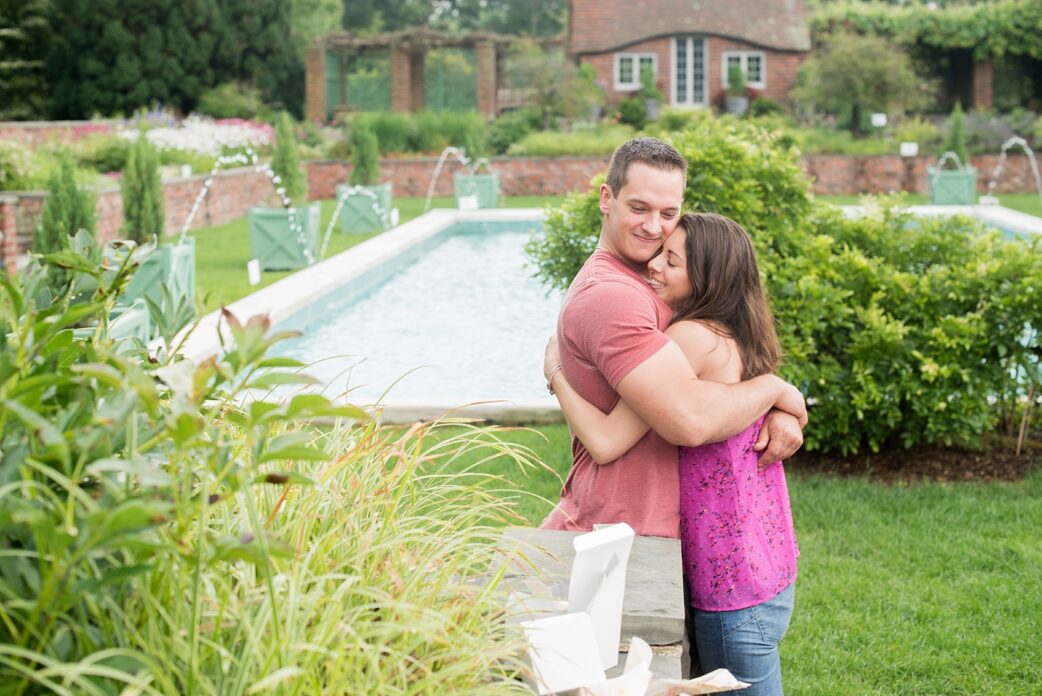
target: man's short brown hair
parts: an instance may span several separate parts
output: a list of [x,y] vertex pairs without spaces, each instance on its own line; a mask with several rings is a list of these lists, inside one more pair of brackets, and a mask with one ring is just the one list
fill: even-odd
[[686,181],[687,161],[674,147],[659,139],[651,137],[638,137],[628,141],[617,148],[611,158],[605,183],[616,197],[625,184],[629,166],[634,163],[641,163],[662,171],[681,171]]

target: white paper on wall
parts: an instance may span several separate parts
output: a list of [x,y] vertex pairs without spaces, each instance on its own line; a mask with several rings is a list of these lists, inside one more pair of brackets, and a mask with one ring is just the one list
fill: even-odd
[[622,610],[625,587],[626,569],[635,534],[630,526],[621,522],[574,538],[573,544],[576,552],[569,583],[569,612],[584,612],[590,615],[603,667],[606,671],[618,663],[618,648],[621,636]]
[[604,680],[604,672],[600,662],[593,626],[589,616],[585,612],[551,617],[521,623],[528,645],[529,657],[539,695],[581,688],[585,684],[594,684]]

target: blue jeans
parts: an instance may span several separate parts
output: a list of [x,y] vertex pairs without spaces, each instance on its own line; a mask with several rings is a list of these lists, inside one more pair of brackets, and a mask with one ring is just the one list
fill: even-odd
[[706,611],[693,609],[695,643],[702,674],[721,668],[727,668],[737,679],[752,684],[749,688],[734,693],[743,696],[783,696],[781,669],[778,647],[788,628],[794,605],[794,583],[774,597],[762,603],[745,609],[730,611]]

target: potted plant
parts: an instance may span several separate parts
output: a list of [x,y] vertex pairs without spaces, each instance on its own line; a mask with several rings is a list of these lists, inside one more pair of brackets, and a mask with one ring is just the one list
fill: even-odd
[[140,246],[155,239],[156,245],[142,261],[122,297],[121,303],[132,304],[137,300],[146,298],[161,307],[163,298],[162,287],[166,284],[174,305],[194,306],[195,267],[195,239],[187,236],[175,244],[158,244],[158,240],[165,232],[165,217],[163,192],[159,174],[159,158],[142,131],[130,150],[121,181],[123,208],[123,236]]
[[736,64],[731,64],[728,69],[728,83],[725,98],[725,108],[728,113],[739,115],[743,115],[747,110],[749,105],[749,101],[747,93],[747,84],[745,74],[741,67]]
[[[937,205],[972,205],[976,203],[977,171],[969,162],[966,146],[964,128],[964,117],[960,102],[956,102],[950,118],[948,135],[943,147],[941,155],[936,165],[928,168],[929,186],[929,203]],[[955,168],[945,168],[945,164],[953,164]]]
[[640,80],[641,86],[639,94],[644,103],[646,120],[652,122],[657,121],[661,110],[661,105],[663,101],[663,96],[656,84],[654,74],[651,68],[647,66],[641,70]]
[[[453,177],[455,194],[457,201],[457,207],[461,209],[476,208],[494,208],[498,206],[499,184],[499,174],[492,171],[487,159],[483,158],[475,164],[469,167],[463,172],[456,172]],[[483,165],[486,169],[486,174],[477,174],[478,169]]]
[[312,264],[317,260],[320,217],[320,205],[316,203],[299,207],[294,207],[294,201],[305,198],[306,186],[301,170],[292,121],[284,111],[276,123],[276,140],[272,163],[273,181],[283,202],[283,208],[252,207],[248,211],[248,223],[253,257],[258,260],[263,270],[289,270]]
[[350,178],[350,186],[341,184],[336,187],[337,200],[344,200],[340,215],[341,230],[345,233],[364,233],[386,230],[394,224],[391,207],[393,188],[391,182],[377,184],[380,175],[378,143],[375,133],[362,122],[357,122],[351,127],[350,140],[354,163]]

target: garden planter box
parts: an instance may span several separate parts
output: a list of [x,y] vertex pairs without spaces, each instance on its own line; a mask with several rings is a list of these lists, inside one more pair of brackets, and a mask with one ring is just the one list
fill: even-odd
[[[263,270],[291,270],[309,265],[317,259],[320,217],[320,205],[316,203],[294,209],[253,207],[248,210],[248,223],[252,254],[259,262]],[[290,225],[291,210],[295,225],[293,230]]]
[[147,298],[162,307],[162,285],[167,285],[176,307],[184,300],[190,306],[194,306],[194,295],[196,267],[195,262],[195,239],[187,236],[182,244],[161,244],[146,258],[131,280],[122,298],[123,303],[131,304],[140,299]]
[[499,191],[499,173],[477,174],[465,174],[457,172],[453,176],[455,194],[457,201],[457,207],[460,207],[460,198],[472,196],[477,199],[477,208],[497,208]]
[[[148,307],[144,298],[139,298],[126,305],[117,305],[109,315],[108,331],[107,338],[115,340],[117,352],[124,352],[136,346],[133,339],[137,339],[143,344],[147,345],[153,339],[153,331]],[[74,329],[74,335],[77,339],[90,340],[96,331],[96,327],[84,327]]]
[[[381,185],[361,187],[373,195],[357,191],[357,187],[341,184],[336,187],[337,200],[345,198],[340,214],[340,225],[342,233],[365,233],[385,230],[391,227],[392,183],[386,183]],[[347,193],[353,189],[354,193]]]
[[725,96],[725,109],[727,113],[735,115],[744,115],[748,109],[749,105],[749,99],[745,96]]
[[976,204],[977,170],[973,167],[966,167],[962,169],[939,169],[931,166],[928,170],[929,192],[929,203],[936,205],[971,205]]

